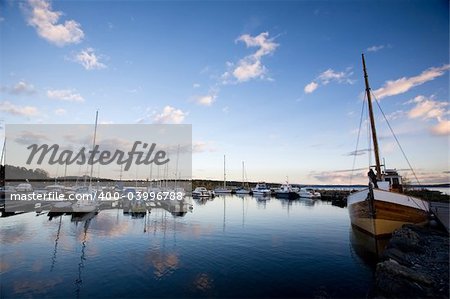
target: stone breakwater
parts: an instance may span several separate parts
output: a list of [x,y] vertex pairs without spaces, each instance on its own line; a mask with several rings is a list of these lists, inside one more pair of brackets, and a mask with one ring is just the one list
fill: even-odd
[[375,291],[377,296],[392,298],[449,298],[449,235],[442,231],[427,227],[425,228],[413,225],[405,225],[400,229],[395,231],[377,266],[375,276]]

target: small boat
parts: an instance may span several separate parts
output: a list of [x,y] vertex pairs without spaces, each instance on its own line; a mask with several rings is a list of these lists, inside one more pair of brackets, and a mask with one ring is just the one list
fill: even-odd
[[321,193],[315,190],[314,188],[310,187],[304,187],[304,190],[312,194],[312,198],[314,199],[321,198]]
[[277,198],[292,199],[296,199],[299,197],[298,193],[294,191],[291,185],[287,183],[280,185],[280,188],[276,189],[275,191],[275,195]]
[[15,187],[15,191],[18,192],[32,192],[33,190],[33,188],[31,184],[27,183],[21,183]]
[[423,224],[428,221],[429,211],[429,203],[423,200],[400,193],[402,191],[401,184],[401,178],[395,170],[386,170],[382,171],[381,167],[375,123],[372,106],[372,101],[365,61],[363,53],[362,60],[368,107],[371,127],[372,139],[374,147],[376,175],[371,168],[369,172],[370,180],[367,188],[351,194],[347,197],[347,202],[351,224],[355,227],[375,237],[382,237],[391,235],[394,230],[399,228],[405,224]]
[[257,184],[256,187],[252,189],[253,195],[256,196],[267,196],[271,194],[271,191],[267,186],[265,182],[261,182]]
[[213,192],[208,190],[204,187],[198,187],[193,191],[192,192],[192,197],[200,198],[213,197],[214,193]]
[[305,189],[306,188],[300,188],[300,190],[299,188],[297,192],[299,196],[299,197],[304,198],[313,198],[313,194]]
[[235,188],[235,193],[238,194],[250,194],[251,192],[251,191],[241,187],[240,187],[236,189]]
[[94,212],[98,211],[99,205],[93,193],[89,194],[83,194],[83,199],[77,200],[77,202],[72,205],[72,212],[75,213],[87,213]]

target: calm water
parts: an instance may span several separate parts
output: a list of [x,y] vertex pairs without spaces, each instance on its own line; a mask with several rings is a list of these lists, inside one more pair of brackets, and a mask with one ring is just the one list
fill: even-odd
[[0,219],[1,227],[1,297],[63,297],[67,298],[116,297],[356,297],[366,297],[371,287],[373,276],[373,268],[361,258],[364,253],[355,243],[359,240],[351,229],[347,209],[334,206],[329,202],[306,200],[289,201],[272,198],[266,201],[260,201],[252,197],[225,196],[202,202],[193,200],[193,210],[182,217],[175,217],[164,209],[154,209],[143,218],[133,218],[119,209],[104,210],[89,220],[72,221],[70,214],[50,219],[46,214],[38,216],[33,212]]

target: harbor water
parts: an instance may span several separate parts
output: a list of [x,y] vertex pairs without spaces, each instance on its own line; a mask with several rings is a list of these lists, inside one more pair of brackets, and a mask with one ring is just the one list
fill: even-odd
[[106,210],[79,219],[66,214],[50,219],[45,212],[38,215],[34,212],[0,218],[1,230],[1,297],[91,298],[96,297],[122,298],[163,297],[246,297],[301,297],[305,298],[332,297],[365,297],[371,293],[375,260],[358,245],[359,236],[352,230],[347,209],[333,205],[329,202],[309,199],[283,200],[273,198],[262,200],[249,196],[227,195],[205,200],[187,199],[192,202],[192,208],[185,215],[173,214],[164,209],[155,207],[143,217],[133,217],[119,208]]

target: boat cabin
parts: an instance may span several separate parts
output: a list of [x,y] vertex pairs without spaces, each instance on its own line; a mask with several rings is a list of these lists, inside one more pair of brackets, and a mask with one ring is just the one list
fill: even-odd
[[383,173],[382,174],[382,181],[378,183],[379,188],[384,190],[391,191],[402,192],[402,178],[398,173],[396,169],[385,169]]

